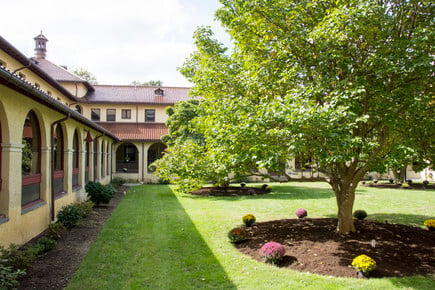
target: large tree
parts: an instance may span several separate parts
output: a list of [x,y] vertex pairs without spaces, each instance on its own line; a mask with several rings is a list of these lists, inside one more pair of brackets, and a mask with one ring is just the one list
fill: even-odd
[[429,1],[349,1],[221,0],[223,6],[216,14],[232,37],[235,47],[231,54],[227,55],[223,46],[215,40],[210,29],[200,28],[195,35],[196,50],[182,67],[181,72],[193,83],[192,94],[201,97],[202,116],[199,127],[206,140],[207,154],[222,162],[222,166],[245,172],[249,167],[282,170],[282,162],[303,153],[311,158],[328,177],[328,181],[335,193],[338,209],[338,232],[345,233],[356,230],[351,217],[357,184],[369,170],[382,168],[403,156],[397,152],[413,151],[414,160],[422,164],[434,162],[435,118],[432,85],[434,54],[433,11],[434,5]]

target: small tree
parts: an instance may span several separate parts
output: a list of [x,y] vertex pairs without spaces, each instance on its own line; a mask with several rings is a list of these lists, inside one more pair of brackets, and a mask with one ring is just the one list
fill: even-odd
[[79,67],[74,70],[73,69],[73,73],[80,77],[82,79],[89,82],[91,84],[98,84],[96,76],[84,68]]

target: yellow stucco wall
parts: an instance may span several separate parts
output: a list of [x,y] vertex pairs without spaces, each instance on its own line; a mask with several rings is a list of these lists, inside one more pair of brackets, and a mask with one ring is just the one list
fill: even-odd
[[60,82],[64,88],[65,88],[74,96],[81,98],[86,95],[87,91],[87,89],[84,84],[80,83],[68,82]]
[[[0,223],[0,245],[7,246],[11,243],[21,244],[26,242],[46,229],[51,220],[51,174],[50,125],[65,116],[7,87],[0,85],[0,122],[2,136],[1,149],[2,157],[1,161],[2,187],[0,193],[0,214],[5,216],[9,220]],[[84,140],[89,129],[93,138],[102,134],[72,119],[70,119],[62,123],[64,139],[64,194],[53,202],[56,213],[63,206],[79,200],[87,199],[84,189],[84,175],[83,171],[86,153]],[[24,213],[21,203],[21,184],[22,135],[25,118],[31,110],[35,112],[38,119],[41,137],[41,171],[40,198],[44,201],[39,207]],[[79,165],[81,169],[79,177],[81,187],[72,189],[72,173],[73,137],[76,129],[79,133]],[[110,175],[104,177],[100,176],[100,165],[98,165],[97,177],[101,183],[109,183]],[[110,144],[114,141],[105,136],[98,139],[100,149],[102,144]],[[93,158],[90,157],[90,180],[93,180]],[[103,154],[99,153],[99,161]],[[91,153],[93,153],[93,146],[91,146]]]
[[[91,109],[100,109],[100,122],[107,122],[107,109],[116,109],[116,122],[119,123],[125,122],[126,123],[145,123],[145,109],[155,109],[155,123],[165,123],[168,117],[165,112],[167,105],[135,105],[113,104],[87,104],[81,103],[83,110],[83,115],[89,119],[91,119]],[[131,110],[131,119],[122,119],[121,116],[122,109],[127,109]]]

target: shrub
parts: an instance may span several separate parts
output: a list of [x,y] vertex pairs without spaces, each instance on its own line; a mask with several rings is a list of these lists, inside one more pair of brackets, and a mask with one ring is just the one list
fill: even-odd
[[409,184],[407,185],[412,185],[413,181],[410,179],[409,179],[405,181]]
[[285,249],[283,245],[279,243],[271,241],[263,245],[259,251],[259,252],[261,256],[265,261],[266,262],[273,264],[277,264],[283,257],[285,253]]
[[35,247],[38,249],[38,254],[44,253],[49,251],[55,248],[57,243],[56,242],[55,240],[47,237],[41,237],[36,243],[36,244],[32,246]]
[[0,263],[0,289],[15,289],[15,287],[19,285],[18,278],[25,275],[26,273],[25,271],[19,270],[15,270],[11,267],[10,266],[6,266]]
[[394,179],[389,179],[389,183],[392,184],[394,183]]
[[295,215],[299,218],[303,218],[307,216],[307,211],[303,208],[299,208],[295,211]]
[[242,188],[246,186],[246,183],[241,183],[240,185]]
[[86,202],[74,203],[74,205],[81,209],[82,213],[82,217],[86,217],[90,215],[93,212],[93,208],[95,204],[91,201],[84,201]]
[[367,216],[367,215],[366,211],[362,210],[356,210],[355,212],[354,210],[353,217],[360,220],[364,220]]
[[364,255],[360,255],[353,259],[352,264],[352,265],[357,271],[361,271],[362,272],[367,273],[375,269],[376,267],[376,263],[373,259],[368,256]]
[[57,221],[67,227],[70,227],[75,225],[81,219],[82,215],[82,210],[77,206],[73,204],[71,204],[63,207],[58,211],[57,216]]
[[402,185],[401,183],[401,187],[405,189],[409,188],[411,186],[407,183],[403,183]]
[[429,181],[428,180],[425,180],[424,179],[423,184],[426,188],[429,184]]
[[424,222],[424,227],[425,225],[428,229],[433,230],[435,229],[435,219],[429,219],[425,221]]
[[373,179],[373,183],[376,184],[378,183],[378,180],[377,179]]
[[25,270],[29,268],[37,256],[38,254],[38,249],[34,247],[28,247],[28,246],[21,248],[17,244],[12,244],[6,249],[0,246],[0,259],[5,266],[9,266],[14,269],[18,269]]
[[121,186],[127,182],[127,180],[121,177],[114,177],[111,182],[111,183],[115,188],[116,186],[116,188]]
[[251,195],[255,195],[256,193],[255,189],[251,188],[249,189],[248,190],[248,194]]
[[255,223],[256,219],[254,215],[250,214],[247,214],[243,216],[242,220],[244,224],[248,227],[249,227],[253,224]]
[[111,199],[116,191],[111,185],[107,185],[105,186],[98,182],[92,182],[92,181],[87,184],[86,183],[85,189],[88,194],[88,198],[97,205],[101,204],[102,203],[109,203]]
[[228,237],[232,243],[239,243],[244,241],[247,240],[248,236],[246,231],[242,228],[236,227],[238,228],[234,228],[228,232]]
[[57,240],[61,238],[62,234],[66,232],[66,229],[64,225],[59,222],[55,223],[53,223],[48,226],[48,233],[51,239]]

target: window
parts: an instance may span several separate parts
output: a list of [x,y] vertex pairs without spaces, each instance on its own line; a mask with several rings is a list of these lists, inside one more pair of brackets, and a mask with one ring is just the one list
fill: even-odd
[[41,160],[41,140],[39,123],[35,113],[32,110],[27,116],[23,128],[22,141],[23,145],[22,154],[22,187],[21,204],[24,205],[31,203],[40,199],[40,194],[41,172],[40,168]]
[[153,109],[146,109],[145,112],[145,122],[155,122],[155,110]]
[[76,105],[74,108],[75,111],[81,114],[82,114],[82,109],[80,105]]
[[100,109],[91,109],[91,120],[94,121],[100,121]]
[[107,109],[107,121],[116,121],[116,109]]
[[122,109],[121,114],[122,119],[131,119],[131,110],[129,109]]

